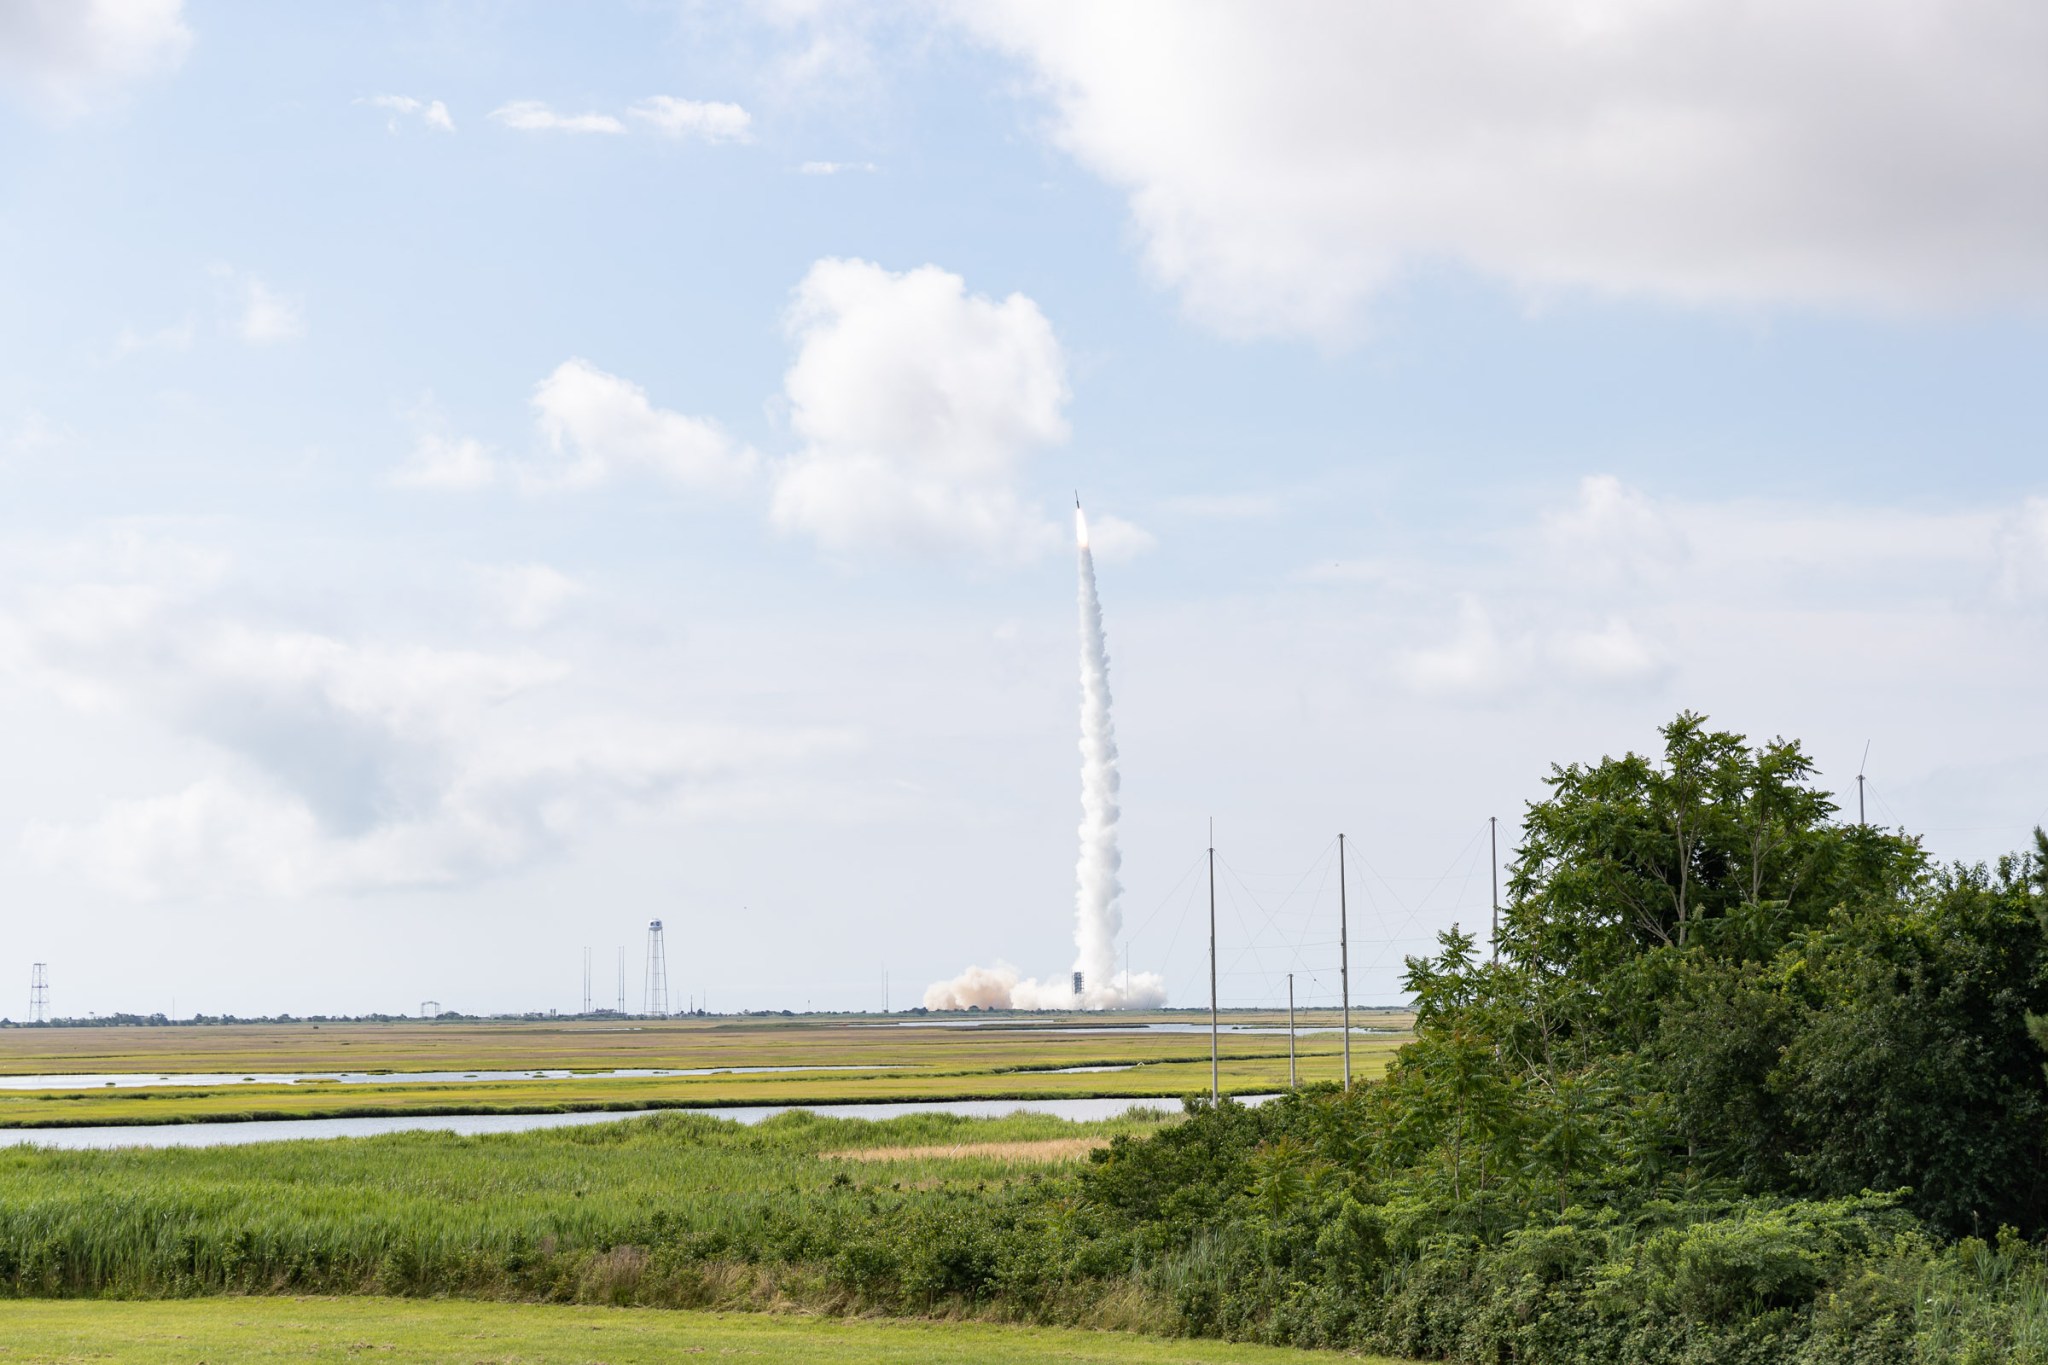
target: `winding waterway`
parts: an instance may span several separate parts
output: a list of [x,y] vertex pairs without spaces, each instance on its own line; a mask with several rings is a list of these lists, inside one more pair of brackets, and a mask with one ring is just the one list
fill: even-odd
[[[84,1149],[200,1147],[294,1140],[376,1136],[395,1132],[436,1131],[470,1135],[516,1132],[614,1122],[645,1116],[647,1111],[416,1116],[401,1115],[297,1120],[0,1130],[0,1147],[30,1145],[55,1149]],[[1022,1111],[1081,1121],[1113,1118],[1134,1108],[1173,1109],[1172,1102],[1123,1098],[1068,1098],[712,1107],[658,1111],[698,1113],[747,1124],[795,1110],[842,1118],[884,1119],[917,1113],[943,1113],[979,1117],[1001,1116]],[[1272,1095],[1239,1097],[1241,1103],[1260,1104]]]

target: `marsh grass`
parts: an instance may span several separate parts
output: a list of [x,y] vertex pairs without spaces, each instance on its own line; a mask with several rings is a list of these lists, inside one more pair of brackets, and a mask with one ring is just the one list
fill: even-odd
[[[379,1116],[656,1110],[666,1108],[984,1099],[1149,1098],[1172,1100],[1208,1086],[1207,1041],[1195,1035],[1052,1031],[1013,1023],[989,1028],[881,1027],[838,1021],[693,1021],[598,1024],[499,1023],[0,1029],[0,1071],[21,1073],[199,1071],[231,1075],[314,1070],[392,1071],[761,1066],[876,1068],[704,1076],[524,1078],[482,1082],[322,1084],[120,1088],[60,1086],[41,1091],[0,1091],[0,1127],[53,1127]],[[1226,1033],[1223,1042],[1223,1086],[1235,1095],[1273,1091],[1287,1082],[1285,1038]],[[1300,1050],[1304,1082],[1337,1076],[1340,1044],[1328,1034],[1305,1035]],[[1354,1042],[1354,1066],[1377,1075],[1399,1040],[1391,1036]],[[1126,1071],[1060,1074],[1057,1067],[1129,1065]],[[1253,1014],[1234,1022],[1271,1022]]]
[[[1042,1159],[1014,1153],[1155,1130],[1165,1116],[1137,1110],[1123,1118],[1089,1125],[1024,1114],[993,1120],[924,1113],[879,1123],[790,1113],[749,1128],[699,1115],[665,1114],[588,1127],[478,1137],[433,1133],[203,1149],[72,1151],[20,1148],[0,1152],[0,1292],[17,1295],[171,1297],[216,1293],[382,1293],[684,1307],[809,1308],[836,1313],[881,1309],[1156,1325],[1165,1318],[1080,1267],[1060,1271],[1062,1195]],[[875,1152],[874,1162],[823,1160],[822,1153]]]

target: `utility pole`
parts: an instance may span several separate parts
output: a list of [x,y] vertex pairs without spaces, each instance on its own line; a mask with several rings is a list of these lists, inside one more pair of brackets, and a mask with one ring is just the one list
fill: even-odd
[[1220,1096],[1219,1064],[1215,892],[1213,828],[1213,816],[1210,821],[1210,842],[1208,850],[1209,910],[1209,946],[1211,999],[1212,1105],[1218,1103]]
[[1296,1061],[1296,1042],[1294,974],[1291,972],[1287,974],[1288,988],[1288,1017],[1290,1090],[1298,1088]]
[[1870,743],[1867,739],[1865,752],[1859,763],[1859,770],[1857,775],[1859,827],[1867,827],[1864,796],[1865,774]]
[[1497,832],[1497,817],[1489,816],[1490,836],[1490,849],[1492,872],[1492,960],[1498,964],[1499,907]]
[[1338,839],[1340,882],[1340,970],[1342,1001],[1343,1054],[1343,1088],[1348,1093],[1352,1083],[1350,1006],[1348,968],[1348,901],[1345,870],[1345,835],[1340,832]]

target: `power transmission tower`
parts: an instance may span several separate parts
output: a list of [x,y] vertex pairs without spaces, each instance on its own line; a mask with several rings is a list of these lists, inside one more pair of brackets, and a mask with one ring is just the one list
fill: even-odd
[[660,919],[649,921],[644,989],[643,1014],[655,1017],[665,1017],[668,1013],[668,983],[666,970],[663,925]]
[[617,987],[616,1012],[622,1015],[627,1011],[626,963],[627,949],[620,945],[617,950]]
[[581,1013],[588,1016],[592,1011],[593,1000],[592,995],[592,949],[586,945],[583,950],[583,984]]
[[45,1023],[48,1017],[49,987],[47,964],[39,962],[32,964],[29,1023]]

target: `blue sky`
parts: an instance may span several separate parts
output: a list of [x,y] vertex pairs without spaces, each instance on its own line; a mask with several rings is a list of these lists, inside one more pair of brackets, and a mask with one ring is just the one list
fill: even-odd
[[1213,814],[1227,863],[1225,1003],[1330,997],[1328,842],[1341,827],[1359,850],[1360,997],[1393,1000],[1400,954],[1486,913],[1485,817],[1512,819],[1550,764],[1643,746],[1682,707],[1756,735],[1799,735],[1844,791],[1868,742],[1874,818],[1923,831],[1941,857],[1995,857],[2048,811],[2040,691],[2048,610],[2047,248],[2048,22],[2023,5],[1798,3],[1744,16],[1690,0],[1643,8],[1521,0],[1482,18],[1423,5],[307,6],[0,0],[0,717],[15,780],[0,788],[0,983],[48,960],[59,1011],[574,1007],[586,943],[602,966],[662,916],[679,984],[721,1006],[877,1006],[886,965],[898,1004],[972,960],[1056,973],[1068,960],[1077,797],[1070,489],[1096,516],[1123,764],[1125,914],[1134,962],[1197,1004],[1203,968],[1184,874]]

